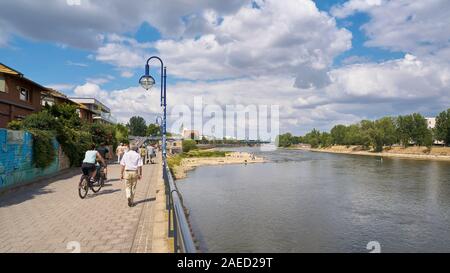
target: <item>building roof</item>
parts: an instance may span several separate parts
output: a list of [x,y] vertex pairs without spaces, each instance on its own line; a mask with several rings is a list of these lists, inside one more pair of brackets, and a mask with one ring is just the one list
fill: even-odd
[[111,109],[104,104],[98,100],[94,98],[79,98],[71,97],[70,99],[75,102],[82,104],[93,104],[99,106],[103,112],[107,112],[110,113],[111,111]]
[[11,68],[7,66],[2,63],[0,63],[0,72],[3,73],[7,74],[14,75],[22,77],[24,75],[18,71]]
[[12,68],[7,66],[2,63],[0,63],[0,72],[3,73],[19,77],[20,78],[27,81],[32,84],[42,89],[46,90],[47,88],[25,77],[24,76],[22,73]]

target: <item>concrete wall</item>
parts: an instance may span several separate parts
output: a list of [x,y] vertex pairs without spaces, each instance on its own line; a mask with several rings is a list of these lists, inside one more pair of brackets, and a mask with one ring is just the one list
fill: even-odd
[[29,183],[39,178],[51,175],[70,167],[69,159],[65,156],[56,140],[54,142],[54,148],[57,156],[53,162],[48,168],[44,169],[35,168],[32,161],[33,155],[33,141],[32,136],[30,133],[22,131],[13,131],[4,129],[0,129],[0,192],[4,190]]

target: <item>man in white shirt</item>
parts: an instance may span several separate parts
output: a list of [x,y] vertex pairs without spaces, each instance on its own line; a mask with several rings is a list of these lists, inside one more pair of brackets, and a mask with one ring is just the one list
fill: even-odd
[[137,181],[142,179],[142,169],[143,163],[142,159],[140,155],[137,151],[138,151],[138,146],[132,144],[129,151],[124,154],[122,159],[120,163],[121,167],[121,181],[125,178],[126,182],[126,195],[128,202],[128,207],[134,207],[134,196],[136,188]]

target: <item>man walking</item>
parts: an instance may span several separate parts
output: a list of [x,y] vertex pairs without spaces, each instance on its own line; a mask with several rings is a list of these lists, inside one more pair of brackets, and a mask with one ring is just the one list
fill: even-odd
[[137,182],[137,181],[142,179],[142,170],[143,162],[141,157],[138,151],[138,145],[132,144],[129,151],[124,154],[122,159],[120,163],[121,167],[121,181],[125,178],[126,182],[126,195],[128,202],[128,207],[134,207],[134,198]]
[[148,145],[146,149],[147,149],[147,156],[149,163],[154,164],[153,158],[157,157],[156,156],[155,148],[153,146],[149,145]]
[[125,152],[125,148],[123,144],[124,143],[119,143],[121,144],[117,147],[116,152],[116,154],[118,158],[118,164],[120,164],[122,158]]

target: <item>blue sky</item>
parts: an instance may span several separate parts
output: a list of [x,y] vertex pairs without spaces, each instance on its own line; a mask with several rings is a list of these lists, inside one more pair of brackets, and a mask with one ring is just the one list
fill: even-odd
[[[114,79],[104,84],[104,88],[111,90],[125,88],[136,84],[138,74],[143,72],[138,69],[132,69],[137,74],[132,78],[121,77],[119,72],[114,66],[93,60],[91,57],[93,53],[91,50],[81,49],[60,44],[54,41],[39,41],[14,34],[7,47],[0,47],[0,58],[2,62],[17,69],[30,78],[35,80],[44,85],[67,84],[75,86],[82,84],[89,78],[100,78],[113,75]],[[358,56],[374,62],[392,59],[401,58],[405,52],[394,52],[377,48],[363,46],[367,38],[360,27],[370,20],[367,14],[358,13],[347,18],[337,21],[338,27],[344,27],[353,33],[352,48],[336,57],[332,65],[338,67],[342,65],[342,61],[351,56]],[[135,39],[141,43],[157,41],[162,38],[161,33],[147,22],[143,22],[137,30],[124,32],[123,35]],[[346,0],[316,0],[315,3],[321,11],[328,12],[335,5],[344,3]],[[171,82],[177,82],[172,77]],[[142,59],[143,66],[146,60]]]
[[[448,87],[448,65],[450,58],[448,20],[450,16],[450,3],[444,0],[433,0],[430,4],[408,0],[389,1],[383,0],[288,0],[281,2],[273,0],[187,1],[136,0],[134,5],[118,0],[106,2],[81,0],[81,6],[68,6],[64,0],[45,0],[45,6],[24,0],[4,1],[0,16],[0,62],[19,70],[27,77],[44,85],[57,87],[67,94],[75,96],[98,96],[113,108],[121,121],[125,121],[132,115],[137,114],[153,119],[146,111],[159,112],[158,103],[150,102],[144,105],[130,94],[141,95],[137,82],[144,69],[145,58],[155,54],[162,56],[168,67],[171,104],[191,103],[193,96],[203,96],[205,103],[234,104],[244,95],[248,104],[276,104],[282,107],[281,130],[302,133],[314,128],[327,130],[337,123],[349,124],[362,119],[417,112],[432,116],[447,107]],[[151,93],[149,98],[157,102],[156,94]],[[123,98],[133,101],[124,105]],[[441,99],[430,98],[427,93]]]

